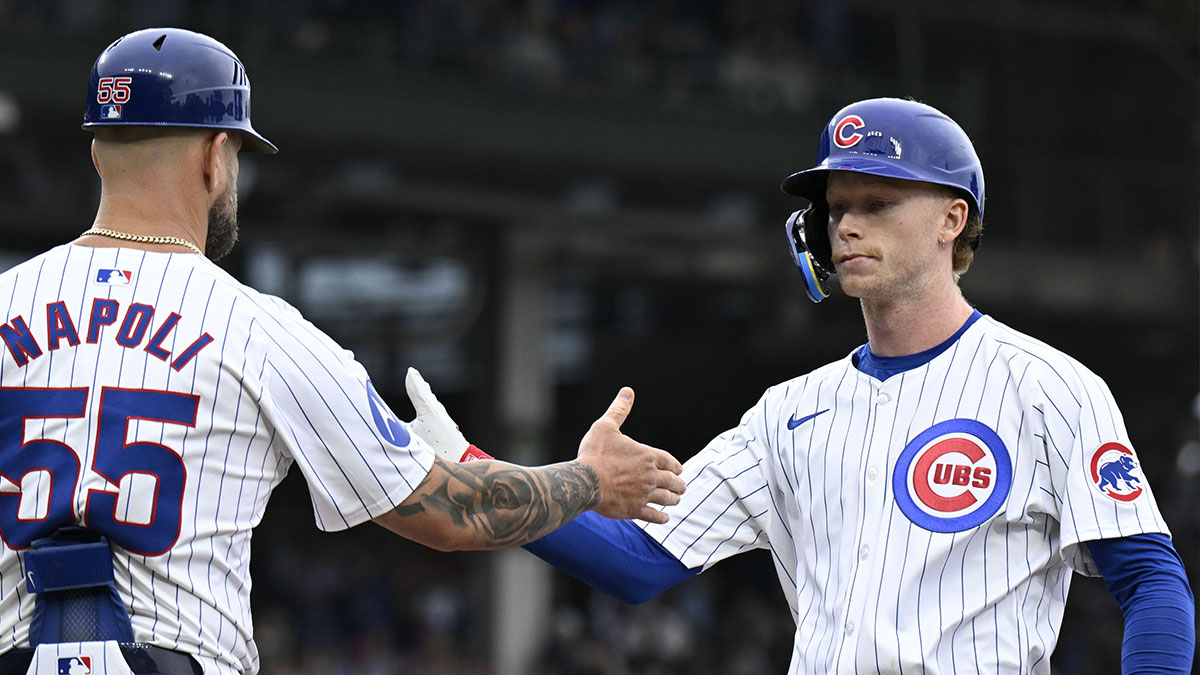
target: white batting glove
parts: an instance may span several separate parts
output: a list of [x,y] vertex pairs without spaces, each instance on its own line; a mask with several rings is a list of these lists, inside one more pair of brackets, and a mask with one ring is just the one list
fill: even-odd
[[417,369],[410,367],[407,372],[405,383],[407,393],[414,407],[416,415],[409,428],[427,445],[434,449],[437,455],[448,461],[457,463],[492,458],[491,456],[469,443],[447,411],[445,407],[436,397],[428,384]]

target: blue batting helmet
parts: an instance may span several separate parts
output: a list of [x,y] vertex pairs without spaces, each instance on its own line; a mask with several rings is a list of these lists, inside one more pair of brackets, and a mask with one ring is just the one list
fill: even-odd
[[[834,115],[822,133],[817,166],[790,175],[781,182],[782,191],[809,199],[811,205],[807,210],[792,214],[787,223],[788,240],[794,257],[805,275],[806,289],[811,299],[817,302],[829,294],[822,282],[834,273],[827,230],[828,207],[824,199],[829,171],[847,171],[943,185],[958,190],[975,213],[982,219],[984,204],[984,178],[981,163],[968,136],[956,122],[933,107],[915,101],[892,98],[878,98],[860,101],[847,106]],[[977,239],[969,243],[974,249],[980,243]]]
[[242,133],[243,149],[254,152],[275,153],[277,148],[252,128],[250,117],[250,84],[243,65],[235,54],[223,44],[205,35],[177,28],[153,28],[134,32],[117,39],[102,52],[92,68],[84,116],[83,129],[114,125],[210,128]]

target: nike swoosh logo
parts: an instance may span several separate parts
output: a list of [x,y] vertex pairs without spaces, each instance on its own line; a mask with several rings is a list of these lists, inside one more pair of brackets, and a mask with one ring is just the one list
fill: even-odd
[[825,409],[803,417],[797,420],[793,415],[787,423],[788,430],[793,430],[808,421],[828,411],[830,409]]

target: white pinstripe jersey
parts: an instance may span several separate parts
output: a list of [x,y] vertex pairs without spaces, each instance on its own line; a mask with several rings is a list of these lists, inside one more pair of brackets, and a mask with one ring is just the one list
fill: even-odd
[[984,315],[939,352],[903,357],[911,368],[882,380],[859,370],[855,354],[767,390],[738,426],[719,436],[684,465],[688,489],[680,504],[667,508],[671,522],[643,527],[689,568],[706,567],[749,548],[769,548],[797,627],[789,674],[850,673],[1048,673],[1072,572],[1098,574],[1083,541],[1168,530],[1140,471],[1120,413],[1105,383],[1075,360]]
[[135,639],[200,656],[206,672],[257,672],[259,663],[252,637],[249,566],[251,531],[261,520],[270,493],[295,462],[308,484],[319,528],[341,530],[382,514],[404,500],[431,469],[435,457],[388,409],[375,392],[362,366],[285,302],[242,285],[202,256],[62,245],[0,275],[0,534],[5,542],[0,559],[0,649],[27,645],[33,598],[26,592],[18,549],[64,524],[85,524],[113,541],[116,585],[131,616]]

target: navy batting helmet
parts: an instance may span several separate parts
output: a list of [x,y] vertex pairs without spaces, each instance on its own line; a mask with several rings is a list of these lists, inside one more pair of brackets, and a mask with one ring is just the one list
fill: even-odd
[[[958,124],[935,108],[915,101],[892,98],[876,98],[850,104],[834,115],[822,133],[818,166],[792,174],[781,182],[784,192],[809,199],[810,208],[792,214],[786,225],[789,244],[793,255],[805,277],[807,294],[817,303],[829,294],[823,282],[834,273],[826,224],[829,216],[825,193],[829,171],[848,171],[948,186],[960,192],[972,210],[982,219],[984,203],[984,179],[981,163],[968,136]],[[979,239],[970,242],[973,249],[979,245]]]
[[254,152],[275,153],[277,148],[252,128],[250,117],[250,84],[243,65],[235,54],[223,44],[205,35],[177,28],[153,28],[134,32],[117,39],[102,52],[92,68],[84,116],[83,129],[115,125],[214,128],[243,134],[243,149]]

